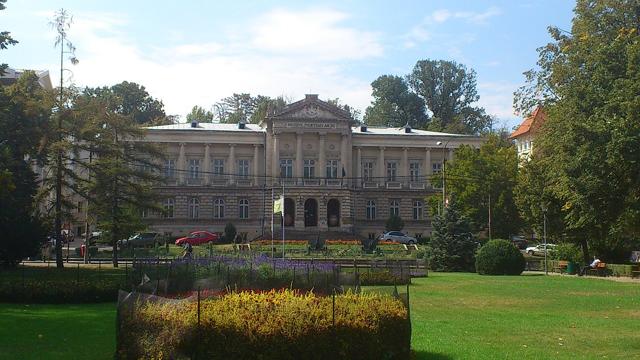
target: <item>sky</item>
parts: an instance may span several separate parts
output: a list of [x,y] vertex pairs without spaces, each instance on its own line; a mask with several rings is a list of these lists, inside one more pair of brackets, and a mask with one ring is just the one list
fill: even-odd
[[65,78],[77,86],[109,86],[124,81],[140,83],[154,97],[163,101],[167,114],[185,116],[195,104],[207,109],[221,99],[234,93],[246,93],[286,97],[295,101],[310,93],[319,94],[321,99],[338,99],[364,112],[372,101],[370,84],[380,75],[407,75],[421,59],[452,60],[476,70],[479,104],[498,119],[498,126],[514,127],[522,120],[512,112],[513,92],[524,83],[523,72],[536,66],[538,48],[549,42],[548,25],[569,30],[575,2],[568,0],[523,0],[485,1],[481,0],[365,1],[225,1],[75,0],[7,0],[5,11],[0,11],[0,31],[9,31],[20,44],[0,52],[0,61],[18,69],[49,70],[55,87],[59,80],[59,52],[54,46],[56,34],[49,24],[56,10],[63,8],[74,16],[68,34],[76,49],[77,65],[66,64]]

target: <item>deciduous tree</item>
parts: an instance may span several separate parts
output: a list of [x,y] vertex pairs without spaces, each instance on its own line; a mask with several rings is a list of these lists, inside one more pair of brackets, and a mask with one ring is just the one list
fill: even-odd
[[364,122],[369,125],[388,127],[401,127],[407,124],[414,128],[422,129],[426,127],[429,119],[425,112],[425,106],[423,100],[415,93],[410,90],[406,82],[402,77],[391,75],[382,75],[371,83],[373,100],[371,106],[367,107],[364,117]]

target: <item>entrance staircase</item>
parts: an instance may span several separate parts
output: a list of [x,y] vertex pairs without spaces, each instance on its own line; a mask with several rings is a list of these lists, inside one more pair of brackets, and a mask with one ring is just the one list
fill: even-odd
[[[312,228],[307,228],[307,230],[296,230],[285,228],[285,240],[306,240],[304,241],[315,240],[318,236],[323,240],[348,240],[359,241],[366,238],[357,234],[353,234],[349,232],[337,231],[323,231],[315,230]],[[274,239],[278,240],[282,240],[282,234],[277,228],[274,232]],[[255,240],[267,240],[271,239],[271,235],[269,231],[262,237]]]

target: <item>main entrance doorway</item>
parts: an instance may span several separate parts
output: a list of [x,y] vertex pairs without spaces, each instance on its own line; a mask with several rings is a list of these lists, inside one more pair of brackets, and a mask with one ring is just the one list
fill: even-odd
[[305,227],[316,227],[318,218],[318,211],[317,200],[310,198],[305,201],[304,206],[304,223]]
[[295,220],[295,203],[293,199],[289,198],[285,198],[284,205],[284,225],[287,227],[294,226]]
[[336,199],[330,199],[327,204],[327,219],[329,227],[340,227],[340,202]]

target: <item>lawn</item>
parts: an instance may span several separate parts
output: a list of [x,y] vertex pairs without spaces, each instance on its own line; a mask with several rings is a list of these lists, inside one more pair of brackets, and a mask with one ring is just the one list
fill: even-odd
[[[621,283],[597,279],[533,275],[514,277],[497,277],[463,274],[431,273],[429,278],[416,279],[411,287],[411,311],[413,331],[412,347],[418,359],[592,359],[613,358],[631,359],[640,355],[640,283]],[[0,304],[0,358],[17,359],[59,359],[76,358],[111,359],[115,343],[115,304],[90,305],[29,305]]]

